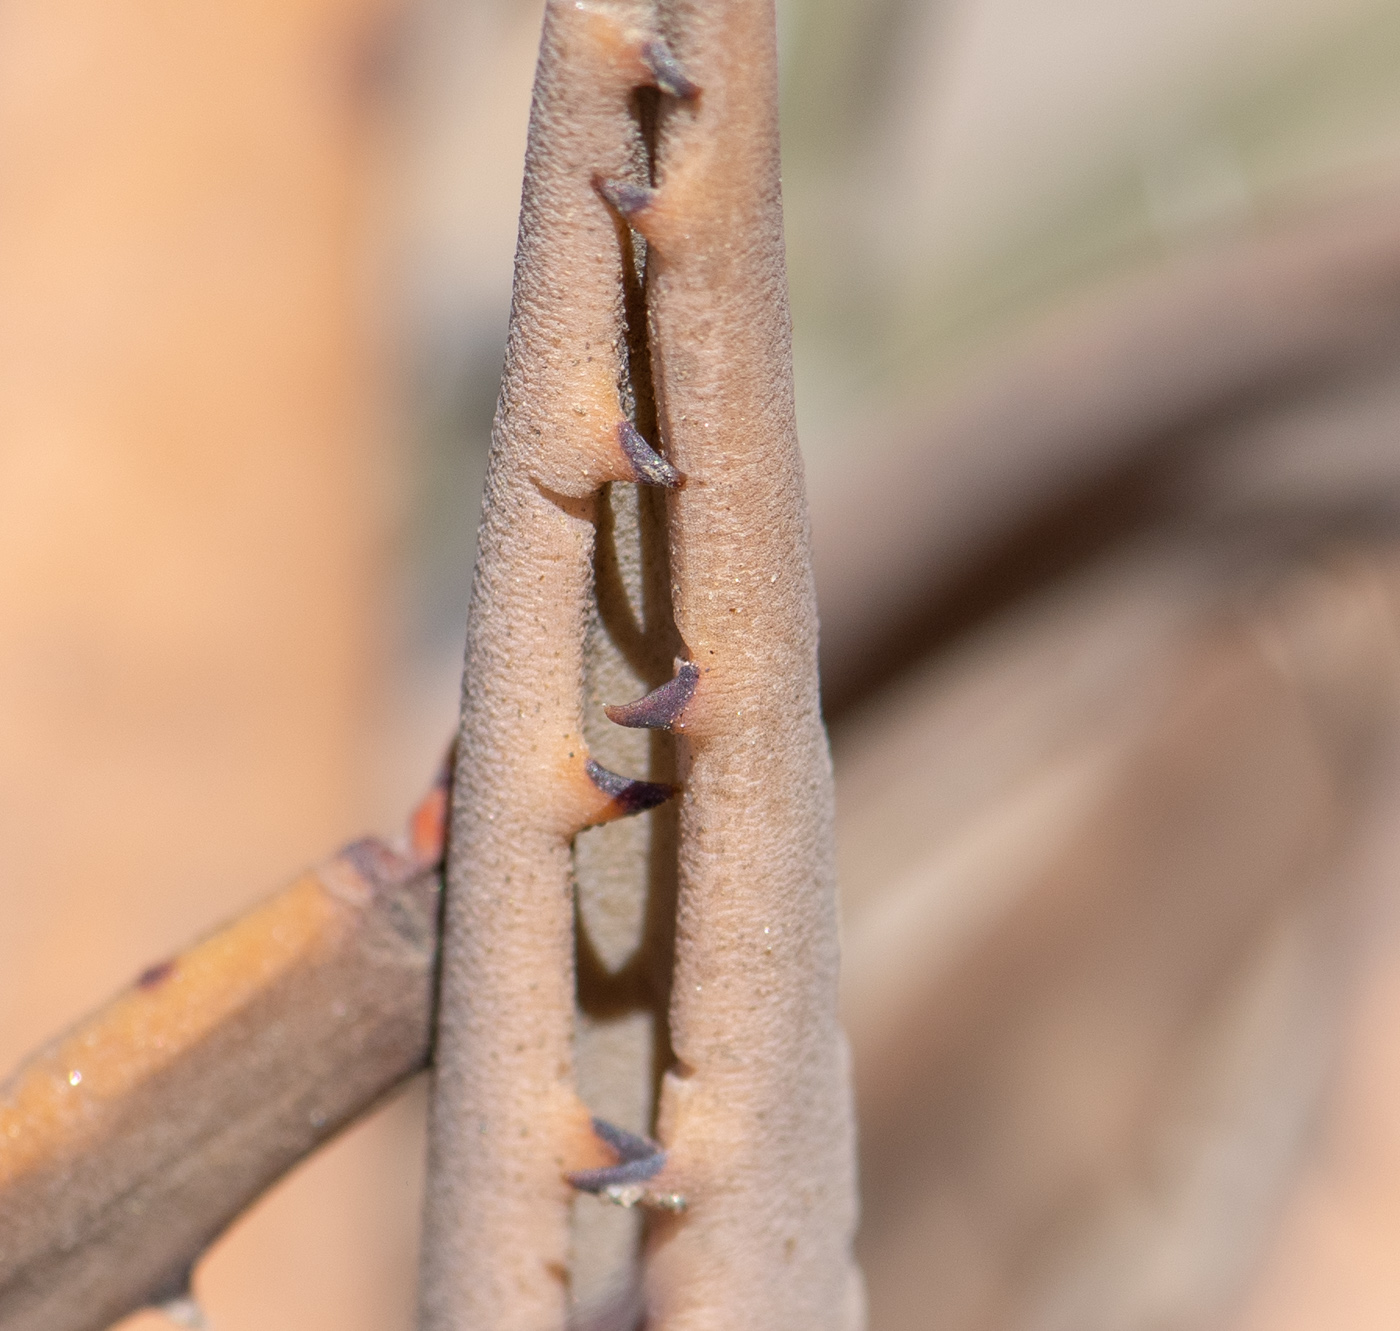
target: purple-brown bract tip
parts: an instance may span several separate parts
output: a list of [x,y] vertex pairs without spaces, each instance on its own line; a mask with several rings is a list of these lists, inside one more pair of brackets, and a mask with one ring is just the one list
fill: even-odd
[[642,812],[662,804],[676,793],[676,788],[670,785],[633,779],[614,773],[590,759],[586,765],[586,772],[592,783],[615,804],[624,816]]
[[667,45],[661,39],[651,39],[642,48],[642,60],[655,77],[657,86],[663,91],[682,100],[697,98],[701,90],[688,76]]
[[592,1119],[593,1133],[616,1153],[619,1159],[616,1165],[604,1168],[572,1172],[566,1175],[567,1181],[578,1190],[596,1194],[608,1189],[643,1183],[658,1174],[666,1162],[666,1152],[658,1143],[627,1131],[596,1117]]
[[667,460],[654,450],[631,423],[624,420],[618,424],[618,435],[621,447],[634,473],[634,479],[640,483],[650,484],[674,489],[681,485],[683,477]]
[[632,703],[604,706],[605,714],[615,723],[626,727],[665,730],[674,730],[696,689],[700,671],[692,662],[681,662],[673,679]]
[[596,178],[594,184],[602,198],[625,219],[630,221],[648,209],[654,201],[657,191],[650,187],[629,182]]

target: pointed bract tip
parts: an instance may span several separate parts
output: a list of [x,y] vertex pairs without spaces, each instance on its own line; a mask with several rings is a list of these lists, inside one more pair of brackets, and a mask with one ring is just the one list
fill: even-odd
[[633,471],[635,482],[675,489],[683,483],[683,476],[667,460],[654,450],[630,422],[622,420],[617,430],[621,447]]
[[629,223],[646,211],[654,202],[657,191],[650,187],[627,181],[610,180],[599,177],[595,179],[595,187],[604,200]]
[[658,1143],[627,1131],[596,1117],[591,1121],[595,1135],[617,1154],[619,1163],[609,1167],[572,1172],[566,1175],[567,1181],[578,1190],[595,1194],[603,1194],[628,1205],[641,1199],[641,1185],[659,1173],[666,1163],[666,1152]]
[[610,720],[625,727],[664,730],[674,730],[694,693],[699,679],[699,668],[690,662],[681,662],[673,678],[642,698],[627,704],[605,706],[604,711]]
[[594,785],[611,800],[620,815],[625,816],[647,811],[665,802],[676,793],[676,786],[633,779],[614,773],[590,759],[586,765],[586,773]]
[[688,76],[667,45],[660,38],[647,41],[642,49],[642,60],[654,76],[658,87],[663,91],[682,100],[697,98],[701,90]]

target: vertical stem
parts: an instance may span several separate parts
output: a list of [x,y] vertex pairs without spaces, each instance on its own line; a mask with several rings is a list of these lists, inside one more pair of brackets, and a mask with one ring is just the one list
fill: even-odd
[[837,948],[830,769],[817,692],[815,606],[801,465],[795,430],[779,175],[774,21],[771,0],[677,0],[664,6],[662,30],[701,96],[665,108],[659,133],[656,192],[628,214],[649,243],[649,312],[659,419],[667,454],[688,480],[669,502],[675,620],[699,679],[682,718],[679,903],[670,1036],[679,1064],[665,1079],[658,1128],[669,1155],[665,1184],[687,1198],[688,1210],[657,1225],[648,1259],[648,1326],[732,1331],[858,1327],[863,1317],[861,1283],[849,1253],[856,1212],[848,1058],[836,1017]]
[[556,1331],[566,1323],[570,1189],[564,1173],[596,1162],[597,1148],[573,1080],[574,953],[570,843],[580,828],[653,805],[670,790],[601,775],[590,760],[582,730],[581,696],[597,490],[608,482],[640,479],[619,434],[625,338],[617,224],[592,186],[597,170],[625,177],[635,169],[638,132],[629,107],[633,87],[651,80],[641,58],[647,37],[625,8],[553,1],[547,9],[531,119],[511,322],[473,590],[450,839],[421,1299],[424,1328]]

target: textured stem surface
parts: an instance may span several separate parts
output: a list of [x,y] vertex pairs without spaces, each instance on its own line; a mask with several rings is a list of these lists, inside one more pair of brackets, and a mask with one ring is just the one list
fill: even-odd
[[[856,1212],[848,1062],[836,1020],[837,957],[829,760],[818,708],[815,607],[793,406],[778,167],[775,38],[771,3],[663,8],[658,35],[645,8],[555,2],[548,8],[533,106],[511,328],[473,594],[451,843],[422,1297],[425,1328],[560,1328],[568,1317],[569,1183],[620,1202],[664,1207],[649,1244],[648,1326],[852,1328],[861,1322],[861,1288],[849,1253]],[[671,1043],[678,1065],[667,1075],[657,1125],[671,1157],[589,1118],[574,1070],[576,996],[589,1094],[606,1093],[632,1122],[647,1115],[655,1028],[603,1027],[597,986],[575,986],[571,844],[583,827],[655,805],[670,789],[600,773],[589,755],[581,710],[586,674],[595,687],[655,673],[659,634],[629,658],[617,611],[646,585],[641,573],[593,602],[594,533],[618,511],[598,502],[601,486],[627,480],[668,488],[671,594],[680,660],[674,682],[608,713],[620,725],[683,735]],[[619,1006],[642,1012],[663,985],[669,930],[642,930],[635,888],[607,889],[618,865],[648,848],[630,836],[602,858],[579,846],[587,890],[580,901],[595,974],[621,961],[627,942],[643,949],[639,990]],[[663,458],[646,438],[650,405],[639,381],[631,227],[647,241],[647,324]],[[574,1266],[605,1293],[609,1267],[626,1269],[626,1226]],[[633,917],[591,935],[602,906]]]
[[567,1320],[570,1190],[566,1172],[607,1164],[574,1081],[575,976],[571,844],[581,828],[653,806],[671,791],[602,773],[590,760],[582,723],[583,655],[591,598],[597,491],[610,481],[668,482],[670,473],[625,419],[620,389],[626,373],[624,232],[596,190],[595,176],[624,180],[636,174],[642,139],[631,108],[634,88],[657,80],[645,61],[652,42],[639,7],[556,2],[547,9],[531,119],[511,322],[472,596],[449,865],[421,1300],[425,1328],[555,1331]]
[[668,457],[688,479],[670,502],[671,561],[676,624],[699,677],[682,716],[679,900],[670,1036],[679,1064],[664,1082],[657,1134],[670,1153],[664,1186],[687,1198],[687,1211],[656,1226],[648,1261],[648,1325],[668,1329],[853,1328],[862,1322],[861,1283],[849,1253],[856,1209],[847,1055],[836,1017],[837,947],[829,759],[818,707],[815,606],[801,465],[795,431],[779,175],[774,22],[769,0],[696,1],[664,8],[662,30],[701,96],[665,109],[658,146],[658,191],[630,218],[649,241],[648,305],[660,426]]
[[[579,972],[576,1043],[578,1091],[594,1114],[635,1134],[650,1134],[654,1116],[656,1083],[667,1062],[666,1017],[675,905],[676,808],[671,803],[643,816],[614,822],[581,834],[575,846]],[[670,620],[670,595],[665,556],[665,509],[661,496],[640,487],[613,486],[599,531],[595,560],[597,611],[590,625],[585,656],[587,682],[585,728],[591,751],[609,768],[647,772],[651,780],[674,781],[674,742],[667,736],[613,724],[603,705],[643,694],[668,680],[679,644]],[[571,1293],[575,1320],[585,1327],[635,1304],[642,1215],[581,1195],[574,1211]]]

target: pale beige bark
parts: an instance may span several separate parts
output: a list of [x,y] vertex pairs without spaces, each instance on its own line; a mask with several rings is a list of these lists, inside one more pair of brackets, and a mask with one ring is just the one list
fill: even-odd
[[439,890],[443,791],[422,807],[406,845],[399,849],[371,839],[355,843],[250,913],[182,953],[145,971],[126,992],[24,1064],[0,1089],[0,1323],[9,1331],[99,1331],[129,1311],[185,1296],[192,1267],[215,1237],[265,1188],[427,1060]]
[[673,727],[682,733],[679,892],[670,1034],[677,1061],[663,1085],[657,1133],[671,1155],[654,1189],[684,1196],[687,1210],[656,1224],[647,1258],[647,1324],[667,1328],[854,1328],[863,1322],[861,1285],[849,1252],[856,1216],[852,1121],[845,1047],[836,1019],[837,946],[829,760],[817,702],[815,609],[802,474],[794,425],[780,195],[773,12],[766,0],[665,5],[662,28],[701,96],[664,109],[658,140],[656,192],[619,202],[649,243],[649,316],[661,438],[688,482],[671,500],[671,557],[675,619],[697,682]]
[[571,1190],[567,1172],[607,1163],[575,1086],[573,1056],[575,997],[571,843],[582,828],[658,804],[671,788],[612,779],[592,765],[582,723],[583,654],[588,618],[598,489],[611,481],[675,480],[625,423],[624,234],[595,187],[596,178],[635,179],[643,158],[631,100],[637,86],[656,82],[656,52],[641,6],[558,3],[547,9],[531,122],[512,317],[473,588],[449,866],[421,1298],[424,1327],[558,1328],[566,1321]]
[[[623,409],[645,410],[622,366],[624,274],[631,262],[618,217],[647,238],[647,310],[661,437],[684,478],[670,514],[672,600],[684,659],[674,681],[647,701],[610,712],[623,725],[683,733],[680,890],[670,1034],[678,1068],[667,1076],[657,1127],[672,1155],[659,1178],[636,1170],[603,1191],[671,1209],[650,1243],[647,1317],[658,1326],[855,1326],[861,1318],[859,1284],[848,1252],[855,1220],[853,1139],[846,1055],[835,1018],[836,949],[829,764],[816,698],[814,601],[792,399],[778,181],[775,38],[770,4],[666,9],[662,35],[682,48],[679,68],[628,11],[561,4],[548,9],[532,121],[512,326],[472,607],[449,880],[422,1301],[425,1326],[560,1327],[566,1317],[567,1180],[598,1149],[576,1084],[570,843],[583,826],[660,798],[661,789],[635,787],[609,807],[589,785],[580,708],[597,487],[615,479],[674,483],[661,459],[621,456]],[[634,1120],[647,1118],[650,1070],[639,1055],[649,1035],[639,1023],[609,1053],[598,1025],[583,1025],[583,1048],[596,1057],[598,1080]],[[630,95],[649,67],[663,89],[656,189],[641,171]],[[596,912],[608,894],[589,892],[580,909]],[[625,1230],[612,1260],[625,1262]]]

